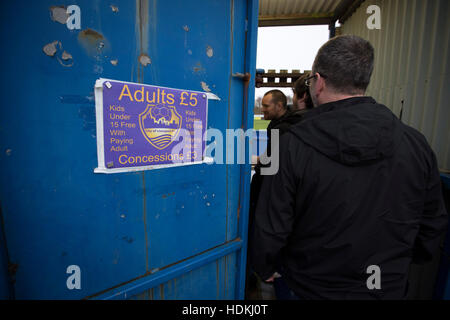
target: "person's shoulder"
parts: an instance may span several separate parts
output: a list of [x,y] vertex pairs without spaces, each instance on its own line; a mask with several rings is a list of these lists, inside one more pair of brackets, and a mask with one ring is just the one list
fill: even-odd
[[371,97],[366,97],[373,100],[372,102],[377,108],[370,110],[373,112],[377,111],[380,114],[387,115],[395,120],[396,124],[400,126],[403,133],[403,136],[411,142],[413,142],[416,147],[428,152],[432,151],[432,150],[424,134],[412,126],[407,124],[401,120],[394,114],[390,108],[383,104],[376,101]]
[[427,151],[431,150],[430,144],[429,144],[427,139],[424,134],[415,128],[402,122],[401,122],[405,134],[409,139],[413,140],[421,147],[425,150]]
[[299,110],[294,110],[290,111],[287,117],[289,120],[295,123],[302,120],[307,112],[310,111],[307,109],[303,109]]
[[283,146],[292,150],[301,148],[306,145],[305,144],[292,129],[292,125],[290,128],[288,128],[284,134],[280,136],[280,145],[284,145]]
[[411,146],[413,152],[420,155],[427,167],[431,167],[436,160],[436,157],[434,152],[425,135],[414,127],[407,125],[403,123],[404,131],[404,136],[407,140],[409,146]]
[[287,115],[283,115],[282,117],[275,119],[271,120],[271,121],[269,124],[268,129],[270,128],[271,130],[276,129],[280,130],[282,134],[288,126],[288,124],[285,120]]
[[279,144],[279,148],[280,162],[284,163],[288,163],[292,166],[290,168],[294,171],[300,176],[299,172],[303,170],[302,168],[306,167],[308,163],[311,163],[311,160],[316,152],[315,150],[296,135],[294,131],[289,130],[280,137]]
[[296,110],[294,111],[290,111],[285,114],[279,121],[274,128],[278,128],[284,132],[291,126],[301,121],[302,121],[304,113],[299,111],[300,110]]

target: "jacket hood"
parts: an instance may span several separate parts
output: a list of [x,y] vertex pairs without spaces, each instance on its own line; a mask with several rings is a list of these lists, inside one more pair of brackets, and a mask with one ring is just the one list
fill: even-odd
[[377,103],[372,97],[354,97],[321,105],[307,113],[301,123],[291,127],[290,131],[305,143],[333,160],[343,164],[356,166],[369,164],[392,156],[400,142],[403,131],[401,122],[397,118],[386,106]]

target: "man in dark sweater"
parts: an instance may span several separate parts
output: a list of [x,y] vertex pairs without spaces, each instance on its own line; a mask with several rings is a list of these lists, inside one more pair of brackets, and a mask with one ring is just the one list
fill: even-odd
[[249,252],[253,269],[266,281],[287,289],[284,298],[319,299],[405,299],[410,264],[430,261],[446,228],[448,215],[444,207],[437,162],[433,152],[423,135],[400,121],[389,109],[364,94],[369,83],[374,63],[374,50],[370,43],[356,36],[339,36],[330,40],[320,48],[313,65],[311,76],[306,80],[315,108],[307,113],[301,122],[291,127],[280,140],[279,171],[274,175],[264,177],[255,216],[254,231],[250,236]]

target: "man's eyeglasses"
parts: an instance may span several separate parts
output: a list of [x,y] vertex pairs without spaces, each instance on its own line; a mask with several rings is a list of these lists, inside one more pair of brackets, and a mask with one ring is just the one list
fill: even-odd
[[304,84],[306,85],[304,86],[310,87],[311,83],[311,79],[315,78],[316,76],[316,74],[313,75],[306,78]]
[[[305,86],[310,87],[311,83],[311,79],[316,78],[318,73],[316,72],[315,74],[310,76],[305,79]],[[320,74],[322,78],[326,78],[326,76],[321,74]]]

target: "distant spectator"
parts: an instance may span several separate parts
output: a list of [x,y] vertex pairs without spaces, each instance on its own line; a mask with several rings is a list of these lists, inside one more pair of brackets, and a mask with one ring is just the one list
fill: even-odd
[[308,74],[303,74],[302,76],[297,79],[294,83],[293,88],[293,105],[292,110],[308,110],[314,108],[313,103],[309,92],[309,88],[305,84],[305,79],[310,75]]

